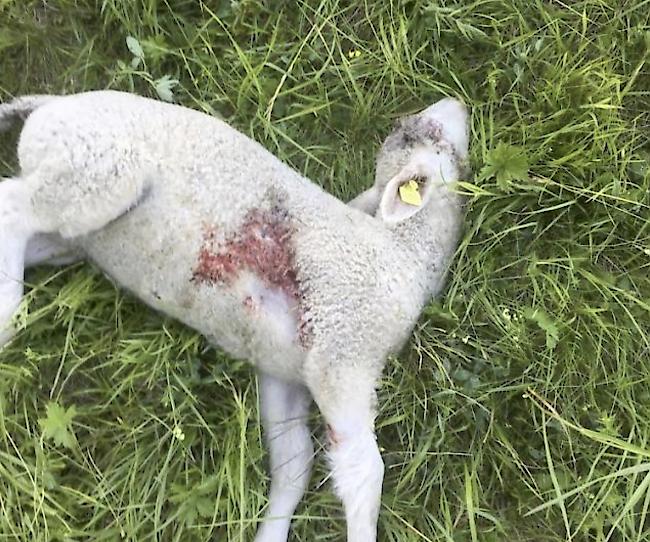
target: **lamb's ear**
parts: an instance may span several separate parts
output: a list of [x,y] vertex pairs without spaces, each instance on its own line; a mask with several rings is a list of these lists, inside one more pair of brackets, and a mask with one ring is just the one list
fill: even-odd
[[357,196],[352,200],[348,202],[348,206],[358,209],[367,214],[374,215],[378,206],[381,194],[377,187],[375,185]]
[[394,224],[404,221],[419,212],[426,204],[431,194],[431,180],[425,175],[411,168],[405,168],[387,183],[381,198],[378,215],[385,223]]

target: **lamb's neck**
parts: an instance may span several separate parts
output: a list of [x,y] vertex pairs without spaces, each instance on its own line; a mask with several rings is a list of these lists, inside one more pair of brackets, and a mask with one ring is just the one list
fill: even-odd
[[394,227],[394,233],[413,256],[414,262],[418,270],[418,276],[422,277],[425,295],[429,297],[438,293],[441,286],[441,278],[445,273],[455,252],[462,222],[462,198],[458,195],[450,192],[446,192],[433,200],[428,202],[427,207],[412,217]]

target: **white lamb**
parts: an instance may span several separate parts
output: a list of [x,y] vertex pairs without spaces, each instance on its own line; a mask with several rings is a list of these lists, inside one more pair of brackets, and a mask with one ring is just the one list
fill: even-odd
[[257,542],[286,541],[291,517],[308,484],[313,453],[306,417],[312,397],[326,420],[330,442],[329,454],[335,488],[345,507],[348,542],[375,541],[384,467],[374,435],[376,387],[388,355],[404,345],[424,305],[440,291],[446,270],[455,250],[462,219],[462,200],[447,186],[462,177],[468,154],[467,110],[460,102],[448,98],[403,121],[386,140],[377,159],[376,184],[347,206],[278,160],[261,146],[219,120],[193,110],[119,92],[105,91],[66,96],[28,96],[0,106],[0,128],[6,128],[15,116],[27,118],[17,146],[22,175],[0,183],[0,346],[14,334],[12,317],[22,298],[24,266],[59,256],[72,244],[118,283],[152,307],[184,322],[233,356],[250,360],[259,369],[262,416],[270,450],[271,485],[267,517],[256,535]]

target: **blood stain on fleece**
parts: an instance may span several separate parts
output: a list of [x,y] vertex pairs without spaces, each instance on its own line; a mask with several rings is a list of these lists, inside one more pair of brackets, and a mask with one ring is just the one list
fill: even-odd
[[[298,323],[298,340],[302,347],[308,347],[310,340],[310,331],[303,304],[301,304],[303,298],[296,270],[295,253],[292,243],[293,229],[287,212],[276,205],[270,209],[253,209],[247,213],[239,230],[228,238],[219,246],[216,239],[216,229],[213,225],[204,227],[203,236],[203,243],[199,252],[197,265],[193,271],[192,281],[202,284],[232,284],[238,277],[240,272],[246,270],[257,276],[267,288],[281,292],[287,299],[289,304],[296,307],[296,319]],[[247,296],[242,303],[247,310],[254,309],[254,302],[251,296]]]

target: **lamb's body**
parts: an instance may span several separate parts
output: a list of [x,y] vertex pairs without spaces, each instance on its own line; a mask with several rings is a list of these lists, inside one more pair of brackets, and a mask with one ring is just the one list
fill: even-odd
[[[0,184],[18,195],[11,196],[29,206],[29,237],[38,232],[54,232],[82,247],[84,253],[119,284],[151,306],[181,320],[236,357],[248,359],[264,373],[271,388],[270,403],[283,393],[294,396],[295,409],[277,414],[285,424],[296,411],[304,412],[304,385],[309,389],[336,435],[333,456],[336,481],[348,515],[350,541],[373,539],[377,505],[363,502],[376,497],[381,485],[381,462],[372,439],[374,389],[388,354],[403,344],[427,300],[439,290],[449,260],[454,251],[461,218],[459,199],[445,189],[430,188],[428,211],[395,226],[341,203],[274,157],[262,147],[219,120],[191,110],[121,93],[107,91],[50,99],[33,112],[26,121],[18,147],[23,179]],[[279,540],[287,536],[283,526],[260,531],[259,540]],[[450,177],[458,172],[453,157],[439,167]],[[302,493],[306,481],[304,472],[294,472],[293,478],[301,478],[292,494]],[[306,428],[302,422],[293,437],[304,449]],[[309,449],[301,450],[303,471],[309,464]],[[291,513],[294,505],[278,507],[276,515]],[[356,448],[346,450],[344,444],[349,437]],[[336,454],[343,455],[338,468]]]

